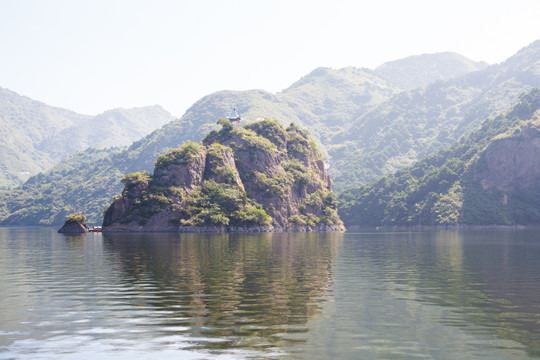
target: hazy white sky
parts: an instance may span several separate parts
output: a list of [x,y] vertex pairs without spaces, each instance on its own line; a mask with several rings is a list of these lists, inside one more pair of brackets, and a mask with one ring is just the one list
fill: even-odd
[[278,92],[319,66],[338,68],[348,66],[375,68],[382,63],[411,55],[444,51],[454,51],[477,61],[501,62],[540,37],[540,0],[456,0],[448,1],[426,0],[331,0],[327,1],[309,0],[193,0],[0,0],[0,86],[54,106],[64,107],[84,114],[96,114],[115,107],[132,107],[159,104],[176,116],[181,116],[187,108],[204,95],[223,89],[244,90],[256,88]]

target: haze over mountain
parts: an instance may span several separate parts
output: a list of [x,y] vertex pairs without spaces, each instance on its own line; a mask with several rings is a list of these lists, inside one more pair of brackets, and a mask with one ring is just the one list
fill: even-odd
[[0,188],[20,183],[32,175],[49,168],[54,163],[50,156],[38,150],[37,147],[50,136],[50,135],[88,119],[89,117],[67,110],[48,106],[45,104],[17,94],[6,89],[0,88],[0,130],[3,135],[0,141]]
[[485,120],[505,111],[516,103],[520,95],[536,87],[540,87],[540,41],[536,41],[502,63],[494,65],[445,81],[436,81],[425,87],[401,92],[379,105],[375,110],[362,114],[348,122],[342,130],[329,139],[327,145],[333,161],[330,170],[338,191],[367,183],[378,177],[392,172],[451,144],[464,135],[475,129]]
[[[448,145],[477,128],[485,120],[507,110],[517,102],[520,94],[540,85],[539,61],[540,57],[540,41],[536,41],[503,63],[486,67],[450,53],[421,57],[426,65],[432,60],[434,69],[440,60],[442,69],[428,72],[427,79],[415,56],[383,66],[385,79],[376,70],[347,68],[337,70],[325,68],[316,69],[280,93],[274,94],[262,90],[238,91],[220,91],[206,96],[197,102],[180,118],[118,152],[87,151],[68,159],[46,173],[33,178],[20,189],[0,194],[0,218],[6,224],[62,223],[67,213],[80,210],[88,216],[90,222],[97,222],[113,195],[120,192],[122,174],[144,170],[152,172],[154,158],[168,149],[178,147],[187,140],[200,141],[215,125],[217,119],[226,116],[234,106],[247,123],[262,117],[273,118],[287,125],[292,122],[310,131],[326,157],[335,190],[339,191],[366,183],[425,157]],[[410,84],[410,69],[418,69],[418,83]],[[464,68],[476,70],[453,78],[443,77],[462,73]],[[403,90],[397,84],[407,84],[418,88]],[[455,70],[449,71],[448,64],[453,64]]]
[[50,106],[0,87],[0,130],[4,135],[0,141],[0,189],[20,184],[31,176],[48,169],[69,155],[89,147],[100,148],[128,145],[168,122],[174,120],[173,116],[158,106],[129,109],[115,109],[96,116],[81,115],[69,110]]
[[[168,112],[158,105],[127,109],[119,108],[110,110],[84,121],[74,126],[64,129],[40,144],[39,149],[47,153],[52,155],[55,160],[63,158],[68,154],[72,154],[90,147],[98,149],[114,147],[122,147],[126,146],[157,129],[161,127],[168,122],[173,121],[174,117]],[[77,142],[66,141],[66,139],[77,139]]]
[[374,71],[378,76],[389,81],[394,85],[404,90],[412,89],[426,86],[435,81],[452,79],[468,73],[486,68],[489,64],[482,62],[475,62],[459,54],[448,52],[431,54],[424,54],[388,62],[376,68]]
[[[191,107],[179,122],[190,122],[189,131],[200,140],[214,120],[227,114],[230,108],[236,107],[247,121],[262,117],[271,117],[287,123],[294,122],[309,129],[314,137],[324,146],[323,151],[330,166],[329,171],[333,177],[335,190],[339,191],[366,183],[382,175],[390,173],[450,144],[475,128],[484,120],[506,110],[516,102],[520,94],[540,85],[538,72],[540,53],[540,41],[536,41],[503,63],[486,67],[481,63],[476,63],[451,53],[444,53],[433,56],[421,56],[423,67],[417,66],[419,60],[414,56],[379,68],[386,68],[385,80],[369,69],[346,68],[337,70],[325,68],[318,68],[280,93],[274,94],[257,90],[242,92],[223,91],[206,96]],[[402,83],[411,78],[424,79],[415,85],[427,83],[424,67],[436,69],[439,61],[443,70],[431,71],[427,74],[432,76],[430,85],[402,91],[395,83]],[[441,81],[441,77],[463,73],[464,69],[481,69]],[[453,64],[454,71],[448,71],[449,64]],[[418,69],[417,73],[411,75],[411,69]]]

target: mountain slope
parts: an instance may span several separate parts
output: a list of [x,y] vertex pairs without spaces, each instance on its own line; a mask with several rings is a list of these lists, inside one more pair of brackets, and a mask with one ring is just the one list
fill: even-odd
[[455,225],[459,224],[490,225],[540,224],[540,138],[540,90],[536,89],[520,98],[520,102],[507,114],[484,122],[479,130],[464,138],[454,145],[411,166],[357,189],[345,191],[340,197],[339,213],[347,226],[436,225]]
[[54,164],[53,160],[45,153],[38,150],[38,146],[52,134],[85,121],[90,117],[66,110],[49,106],[45,104],[17,94],[9,90],[0,88],[0,130],[3,135],[0,141],[0,189],[20,183],[30,176],[46,169]]
[[[76,126],[69,127],[48,138],[39,145],[38,149],[48,154],[50,154],[54,161],[59,161],[68,154],[72,154],[90,147],[98,149],[113,147],[121,147],[130,145],[133,141],[138,140],[169,122],[174,120],[173,116],[161,107],[157,105],[144,107],[127,109],[119,108],[107,111],[82,122]],[[78,141],[66,141],[66,139],[75,139]]]
[[[121,191],[121,174],[145,170],[151,173],[155,157],[169,149],[178,147],[188,140],[199,141],[214,128],[217,119],[226,116],[234,106],[247,123],[265,117],[275,118],[286,126],[292,122],[309,130],[325,156],[335,191],[341,191],[348,187],[364,184],[384,174],[392,172],[434,152],[472,130],[492,114],[502,111],[517,102],[519,94],[530,88],[537,81],[535,58],[539,52],[534,43],[512,58],[513,66],[497,65],[450,80],[437,82],[422,89],[400,91],[388,81],[380,78],[371,70],[348,68],[337,70],[323,68],[315,70],[282,92],[274,94],[261,90],[241,91],[221,91],[204,97],[193,105],[182,118],[169,123],[127,148],[109,152],[106,157],[90,151],[77,155],[44,174],[34,177],[18,191],[0,193],[0,223],[7,224],[61,223],[66,215],[76,210],[85,213],[91,223],[96,223],[114,195]],[[103,183],[117,185],[104,189]],[[48,201],[56,205],[48,207]]]
[[382,175],[391,173],[451,144],[461,137],[477,128],[483,120],[503,112],[517,102],[520,95],[536,87],[540,87],[540,41],[536,41],[502,63],[446,81],[438,81],[424,88],[401,92],[380,105],[374,110],[363,114],[344,127],[342,131],[328,140],[327,148],[333,161],[330,171],[334,179],[337,191],[367,183]]
[[186,141],[196,137],[204,132],[201,128],[205,128],[208,124],[176,120],[165,125],[144,138],[137,141],[127,148],[98,150],[91,148],[71,156],[44,173],[32,177],[24,184],[18,188],[0,192],[0,225],[41,225],[62,224],[68,214],[82,212],[86,215],[88,224],[101,224],[103,212],[114,196],[122,191],[121,180],[124,174],[145,170],[151,173],[155,158],[169,149],[178,147]]
[[373,74],[371,70],[349,67],[337,70],[326,68],[319,68],[276,95],[277,99],[293,111],[298,119],[299,123],[308,128],[323,144],[327,143],[328,138],[345,126],[350,119],[373,109],[379,104],[390,98],[398,92],[397,88],[387,81]]
[[[434,54],[419,56],[433,70],[426,74],[424,67],[409,65],[414,61],[408,58],[383,65],[376,70],[349,68],[337,70],[321,68],[315,70],[282,92],[274,95],[263,91],[251,91],[239,93],[219,92],[204,98],[189,110],[185,120],[189,122],[189,112],[198,118],[190,132],[199,134],[191,140],[199,140],[214,123],[216,118],[222,117],[236,106],[246,119],[253,120],[259,117],[270,117],[298,124],[309,129],[319,144],[327,144],[329,138],[356,118],[398,93],[398,88],[393,82],[399,85],[404,77],[421,78],[428,82],[475,68],[476,63],[457,55],[444,55]],[[42,122],[42,128],[34,124],[40,121],[28,116],[29,128],[37,130],[11,146],[9,142],[0,142],[0,149],[5,149],[6,159],[0,166],[4,170],[0,176],[0,188],[16,184],[39,171],[43,171],[66,156],[87,147],[124,146],[171,120],[171,116],[154,107],[155,115],[141,114],[143,119],[149,119],[148,123],[138,127],[140,120],[134,118],[134,110],[115,110],[93,117],[80,115],[61,109],[51,108],[41,103],[44,112],[69,113],[65,122],[54,113],[52,121],[58,121],[60,126],[49,126],[47,122]],[[4,131],[13,132],[14,124],[2,121],[0,125]],[[200,129],[197,124],[202,120],[208,123]],[[131,126],[123,124],[126,117],[132,121]],[[96,136],[95,129],[101,129],[100,135]],[[11,100],[12,105],[22,100]],[[322,145],[321,150],[326,154],[326,148]],[[78,141],[62,141],[67,138]],[[444,56],[453,59],[441,60]],[[4,116],[0,110],[0,120]]]
[[0,88],[0,130],[4,135],[0,140],[0,189],[18,185],[30,177],[49,168],[62,159],[78,151],[91,147],[96,148],[127,145],[175,118],[158,106],[134,109],[115,109],[96,116],[83,115],[67,110],[49,106],[43,103],[17,94],[9,90]]

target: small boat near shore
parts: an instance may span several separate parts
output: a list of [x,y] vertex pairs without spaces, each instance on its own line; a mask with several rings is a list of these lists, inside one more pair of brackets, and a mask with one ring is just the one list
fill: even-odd
[[87,230],[90,232],[102,232],[102,226],[94,226],[90,228]]

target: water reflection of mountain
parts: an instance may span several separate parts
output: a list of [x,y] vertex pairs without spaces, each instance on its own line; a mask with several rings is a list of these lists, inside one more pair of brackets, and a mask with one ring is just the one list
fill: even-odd
[[529,356],[540,357],[540,305],[539,294],[540,288],[538,260],[540,256],[540,246],[537,242],[538,231],[468,231],[462,232],[445,231],[439,232],[399,233],[379,234],[377,239],[368,239],[359,254],[361,262],[370,262],[376,267],[379,274],[383,274],[396,285],[403,285],[403,299],[407,301],[418,301],[439,306],[451,312],[445,316],[439,320],[448,325],[463,328],[475,333],[490,333],[501,339],[514,341],[522,344]]
[[317,313],[325,291],[330,281],[338,243],[344,234],[285,234],[241,234],[188,235],[165,234],[103,234],[104,244],[119,258],[125,279],[133,287],[140,287],[142,306],[150,306],[168,318],[176,319],[174,324],[167,322],[168,326],[177,326],[177,331],[205,341],[194,340],[194,347],[203,347],[208,349],[231,348],[273,348],[290,333],[301,333],[309,330],[306,326],[308,318]]

